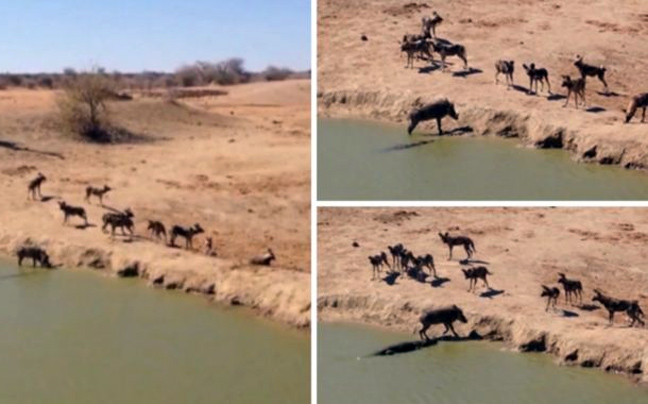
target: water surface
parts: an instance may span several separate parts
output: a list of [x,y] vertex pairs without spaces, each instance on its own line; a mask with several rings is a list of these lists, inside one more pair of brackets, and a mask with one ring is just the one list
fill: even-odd
[[519,141],[490,137],[447,136],[443,137],[416,134],[409,138],[403,126],[381,124],[361,121],[322,119],[318,121],[318,199],[323,200],[648,200],[648,174],[611,166],[577,163],[571,160],[568,153],[562,150],[539,150],[521,147]]
[[413,335],[390,332],[356,325],[320,323],[318,333],[318,392],[320,404],[415,404],[422,403],[465,404],[500,404],[505,403],[528,404],[562,403],[579,404],[633,404],[648,403],[648,391],[617,375],[609,375],[597,370],[556,366],[549,355],[537,354],[520,354],[503,350],[500,345],[489,342],[441,342],[437,345],[414,352],[386,357],[364,357],[391,344],[412,340]]
[[107,278],[88,271],[74,270],[22,270],[0,260],[0,403],[239,403],[309,403],[309,337],[304,333],[284,329],[278,325],[254,318],[248,312],[216,307],[202,299],[177,292],[164,292],[145,287],[141,281]]

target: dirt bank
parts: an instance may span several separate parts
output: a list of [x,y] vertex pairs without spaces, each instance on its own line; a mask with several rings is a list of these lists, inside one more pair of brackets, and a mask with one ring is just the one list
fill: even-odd
[[[112,145],[86,144],[64,137],[53,128],[51,120],[55,110],[55,92],[18,90],[0,91],[0,207],[0,253],[9,253],[28,239],[47,248],[55,262],[70,267],[90,267],[117,274],[124,270],[162,287],[208,294],[218,301],[249,306],[261,314],[298,327],[309,326],[310,230],[310,137],[309,116],[310,83],[307,79],[273,83],[258,83],[227,88],[227,95],[183,98],[175,103],[136,94],[134,101],[110,103],[110,114],[116,123],[142,136],[136,143]],[[198,223],[207,231],[194,239],[194,251],[174,249],[149,239],[146,229],[148,219],[162,221],[169,231],[174,224],[187,226]],[[111,237],[101,231],[101,215],[114,209],[122,210],[128,207],[135,212],[136,237]],[[92,227],[78,228],[73,225],[83,223],[73,218],[72,225],[63,227],[59,199],[86,209]],[[27,184],[39,171],[48,178],[43,187],[44,202],[27,201]],[[113,188],[101,207],[96,200],[84,202],[85,186],[102,187],[105,183]],[[246,264],[252,256],[265,252],[272,247],[278,259],[270,268],[257,268]],[[201,253],[206,236],[213,237],[217,258],[207,257]]]
[[[320,116],[368,118],[402,123],[413,105],[446,96],[457,104],[460,121],[446,124],[448,130],[469,125],[473,130],[472,135],[492,135],[520,138],[525,144],[540,148],[565,148],[579,161],[621,165],[626,168],[648,169],[648,124],[640,124],[636,117],[632,124],[624,124],[622,109],[627,106],[630,96],[646,90],[641,62],[648,57],[648,49],[632,38],[648,33],[648,19],[638,0],[619,5],[611,0],[534,2],[501,0],[488,2],[458,1],[436,5],[434,9],[446,19],[436,31],[440,37],[465,45],[472,74],[462,75],[462,62],[450,57],[449,73],[432,68],[428,62],[418,61],[414,69],[405,69],[405,58],[399,57],[399,41],[405,33],[419,33],[421,16],[432,14],[432,4],[366,0],[351,3],[335,0],[319,1],[318,106]],[[588,109],[575,110],[572,102],[568,108],[563,108],[565,91],[560,86],[561,74],[577,75],[573,62],[575,54],[583,54],[590,64],[607,66],[606,76],[612,95],[605,95],[598,79],[588,79]],[[535,97],[525,94],[529,82],[521,64],[532,62],[548,69],[554,95],[549,98],[546,91]],[[501,58],[516,60],[515,89],[507,90],[505,85],[494,83],[494,61]],[[436,132],[434,125],[426,125],[417,130]],[[614,10],[603,17],[599,10]],[[368,41],[360,40],[362,34],[368,36]]]
[[[456,327],[460,335],[468,335],[473,329],[488,339],[501,340],[521,351],[540,351],[555,355],[561,364],[595,367],[606,371],[623,373],[643,383],[648,382],[645,368],[648,360],[648,328],[628,328],[626,314],[616,313],[614,326],[608,326],[606,309],[591,301],[595,287],[617,297],[637,300],[647,312],[648,297],[643,286],[648,280],[645,245],[648,238],[648,210],[635,208],[586,209],[582,208],[489,208],[345,209],[319,209],[318,228],[318,307],[320,319],[326,321],[340,320],[361,322],[411,333],[418,325],[418,317],[425,308],[457,303],[467,315],[470,323]],[[371,281],[371,268],[367,256],[376,254],[399,242],[418,255],[430,253],[434,256],[439,279],[433,285],[399,277],[393,286],[379,280]],[[463,248],[455,248],[452,261],[447,260],[448,250],[436,233],[446,231],[468,235],[475,241],[477,252],[475,259],[483,261],[493,275],[489,277],[490,291],[479,284],[475,293],[468,292],[468,282],[461,273],[459,260],[465,258]],[[566,304],[562,293],[556,310],[545,311],[546,302],[540,295],[542,285],[557,285],[558,271],[582,281],[584,288],[583,305]],[[444,327],[437,326],[429,335],[439,335]]]

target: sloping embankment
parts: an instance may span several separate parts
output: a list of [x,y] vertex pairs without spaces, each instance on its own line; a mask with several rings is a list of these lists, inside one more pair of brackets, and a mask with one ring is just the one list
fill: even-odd
[[[486,314],[462,307],[469,321],[467,325],[459,325],[458,332],[468,335],[477,335],[493,341],[502,341],[522,352],[545,352],[558,357],[560,364],[602,369],[608,372],[622,373],[643,384],[648,383],[648,377],[643,366],[648,358],[648,350],[635,346],[632,342],[625,340],[603,341],[599,338],[593,338],[588,330],[557,330],[527,321],[523,315],[506,318],[500,315]],[[415,323],[418,327],[418,315],[426,307],[417,307],[409,301],[395,301],[367,295],[333,294],[318,297],[319,319],[325,321],[354,321],[411,333]],[[436,332],[431,329],[430,336]]]
[[[117,248],[114,243],[99,247],[78,245],[45,238],[36,238],[23,234],[13,235],[0,232],[0,253],[12,255],[18,246],[29,242],[46,248],[54,265],[70,268],[89,268],[119,277],[138,277],[147,281],[148,285],[169,290],[178,290],[202,295],[215,302],[248,307],[263,316],[300,328],[308,328],[310,324],[310,274],[287,270],[276,267],[252,267],[220,259],[173,249],[168,252],[143,253],[138,255],[137,241]],[[31,260],[27,259],[23,265],[31,266]]]
[[[640,141],[648,132],[648,125],[623,125],[623,135],[616,126],[589,126],[578,120],[569,120],[556,116],[549,117],[532,112],[524,113],[512,110],[501,110],[488,106],[467,106],[456,104],[460,117],[457,126],[471,126],[473,134],[481,136],[492,135],[519,139],[526,145],[538,148],[556,148],[568,150],[575,160],[582,162],[619,165],[628,169],[648,170],[648,146]],[[340,90],[318,93],[319,117],[357,117],[401,123],[406,121],[407,117],[413,106],[432,101],[435,97],[421,97],[410,92],[398,93],[383,91]],[[429,123],[420,126],[418,130],[429,130],[436,134],[435,124]]]

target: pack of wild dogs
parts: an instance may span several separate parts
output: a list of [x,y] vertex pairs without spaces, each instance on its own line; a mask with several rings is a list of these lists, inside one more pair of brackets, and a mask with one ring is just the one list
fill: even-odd
[[[432,277],[432,286],[448,282],[449,278],[440,277],[435,266],[433,254],[428,253],[418,256],[408,249],[401,243],[387,246],[388,253],[384,251],[368,257],[372,270],[372,280],[380,279],[393,286],[397,278],[405,277],[421,283],[427,283],[427,279]],[[460,269],[468,283],[468,292],[475,292],[479,280],[488,291],[493,291],[488,282],[488,276],[493,274],[485,265],[471,265],[479,261],[472,259],[476,251],[475,244],[470,237],[463,235],[452,236],[447,232],[438,234],[442,243],[448,247],[449,251],[448,260],[452,260],[453,247],[462,247],[467,257],[459,263],[470,267]],[[559,299],[561,291],[558,285],[562,286],[565,304],[583,305],[583,285],[580,280],[568,278],[565,273],[558,273],[557,286],[540,285],[541,289],[540,298],[546,298],[545,312],[551,307],[555,309]],[[625,312],[629,319],[632,328],[636,323],[644,327],[644,314],[637,300],[628,300],[615,298],[607,295],[599,289],[593,289],[594,295],[591,301],[600,303],[609,313],[609,324],[612,324],[616,312]],[[442,324],[446,327],[443,335],[450,331],[458,338],[458,335],[452,326],[455,321],[468,322],[462,310],[456,304],[438,309],[426,311],[418,318],[422,326],[419,334],[422,339],[429,339],[426,332],[433,324]],[[386,266],[386,276],[381,279],[381,273]]]
[[[148,220],[147,231],[149,240],[163,241],[167,246],[177,248],[177,239],[184,239],[184,246],[186,250],[194,250],[193,240],[198,235],[206,232],[198,222],[190,226],[173,225],[167,233],[167,227],[159,220]],[[122,236],[129,236],[131,241],[135,235],[135,215],[129,207],[122,211],[112,209],[101,217],[102,224],[101,228],[102,232],[107,233],[110,227],[110,237],[114,239],[116,230],[120,230]],[[16,250],[19,267],[25,258],[32,259],[33,266],[39,265],[44,268],[53,268],[48,254],[43,248],[31,245],[23,245]],[[72,205],[63,200],[57,200],[58,205],[63,217],[63,225],[69,225],[71,220],[82,221],[77,227],[86,228],[90,226],[85,207]],[[84,201],[90,205],[95,198],[104,209],[103,200],[112,189],[109,185],[101,187],[86,186]],[[46,201],[41,192],[41,188],[48,179],[40,172],[28,184],[28,199]],[[255,256],[247,262],[252,265],[269,266],[277,258],[270,247],[266,253]],[[208,256],[216,258],[217,254],[214,244],[213,237],[205,237],[201,252]]]
[[[438,37],[436,33],[437,28],[444,20],[436,11],[430,16],[423,16],[421,23],[421,34],[405,34],[399,43],[401,52],[407,55],[407,68],[413,68],[415,60],[420,59],[437,66],[433,54],[438,53],[440,59],[441,71],[446,72],[446,57],[457,57],[463,61],[464,70],[468,70],[468,63],[466,46]],[[603,84],[606,95],[610,92],[605,77],[607,69],[603,66],[597,66],[586,63],[581,55],[576,55],[574,65],[577,70],[575,77],[568,75],[561,75],[561,87],[568,91],[563,107],[567,106],[572,95],[577,109],[580,100],[582,105],[586,107],[586,97],[585,93],[587,78],[596,78]],[[445,99],[414,108],[409,117],[409,124],[408,131],[410,135],[419,122],[436,119],[439,133],[442,136],[441,120],[447,116],[457,120],[458,116],[453,103]],[[550,97],[552,93],[548,70],[532,62],[521,64],[529,81],[528,94],[539,94],[538,88],[540,84],[540,91],[544,91],[545,84]],[[643,109],[641,123],[645,122],[646,112],[648,105],[648,92],[633,95],[625,111],[625,122],[629,123],[639,109]],[[498,84],[500,75],[504,75],[508,89],[514,86],[515,61],[501,59],[494,62],[495,72],[495,83]]]

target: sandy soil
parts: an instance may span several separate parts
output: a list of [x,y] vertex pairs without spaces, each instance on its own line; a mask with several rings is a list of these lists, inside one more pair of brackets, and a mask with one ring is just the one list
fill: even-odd
[[[184,98],[174,104],[161,99],[137,96],[134,101],[110,103],[110,113],[116,123],[147,138],[142,142],[107,146],[82,143],[65,137],[54,130],[50,122],[56,110],[56,94],[51,91],[10,90],[0,92],[0,219],[0,251],[11,253],[16,246],[28,239],[47,247],[55,262],[70,266],[89,266],[116,272],[138,263],[139,275],[168,288],[181,288],[215,295],[214,299],[253,307],[263,314],[302,327],[309,325],[310,220],[310,80],[295,80],[275,83],[257,83],[226,88],[228,95],[217,97]],[[195,250],[201,249],[206,236],[213,236],[218,257],[210,258],[197,251],[174,249],[148,239],[146,229],[147,219],[162,220],[169,230],[174,224],[186,226],[198,223],[207,231],[194,241]],[[111,208],[124,210],[127,206],[135,212],[137,238],[111,237],[101,232],[101,216]],[[62,213],[55,202],[60,199],[85,208],[93,226],[84,230],[62,224]],[[48,176],[42,193],[52,199],[45,202],[27,201],[27,184],[39,171]],[[105,184],[114,188],[101,207],[95,199],[91,204],[84,201],[85,186],[101,187]],[[251,268],[247,263],[252,256],[264,253],[269,246],[275,251],[278,260],[269,268]]]
[[[626,314],[616,313],[614,325],[608,326],[606,310],[592,300],[594,287],[618,298],[638,299],[644,311],[648,312],[647,271],[648,210],[637,208],[444,208],[391,209],[379,208],[349,209],[321,208],[318,220],[318,307],[320,318],[325,321],[338,320],[361,322],[411,332],[418,326],[418,316],[426,308],[457,303],[467,315],[469,322],[455,327],[462,336],[473,330],[490,339],[503,340],[521,351],[545,351],[557,356],[561,363],[593,367],[626,373],[643,382],[648,382],[645,369],[648,358],[648,328],[629,328]],[[399,242],[419,256],[430,252],[434,256],[438,277],[450,279],[438,287],[399,277],[392,287],[382,280],[373,280],[368,256],[376,254]],[[446,231],[469,236],[474,240],[477,252],[473,259],[483,261],[493,274],[488,280],[493,290],[489,292],[480,282],[475,292],[468,292],[468,282],[460,270],[465,254],[462,248],[454,248],[452,261],[448,261],[448,249],[441,241],[437,233]],[[562,291],[557,309],[545,311],[546,300],[540,297],[541,284],[557,286],[558,271],[581,281],[584,287],[583,306],[566,304]],[[441,335],[443,326],[431,328],[430,335]],[[351,246],[355,240],[360,247]]]
[[[486,2],[467,0],[433,3],[387,0],[366,0],[350,2],[342,0],[323,0],[318,3],[318,91],[320,116],[352,116],[402,122],[414,104],[446,96],[457,104],[461,120],[445,124],[448,130],[468,126],[472,127],[474,135],[495,135],[519,137],[526,143],[538,147],[558,147],[570,150],[577,160],[607,164],[619,164],[628,168],[648,168],[648,123],[640,124],[638,120],[624,126],[622,109],[627,106],[630,96],[647,91],[644,62],[648,57],[648,48],[639,38],[648,34],[648,11],[643,0],[616,2],[612,0],[541,1],[519,0],[494,0]],[[466,46],[469,66],[475,73],[462,76],[463,66],[459,58],[451,57],[448,72],[431,69],[428,61],[417,61],[413,70],[405,68],[407,58],[399,56],[399,42],[406,33],[418,35],[422,16],[431,14],[434,9],[446,20],[437,29],[437,36]],[[602,95],[603,85],[595,77],[587,82],[588,111],[574,109],[572,100],[568,108],[563,108],[564,99],[557,97],[548,100],[546,91],[535,97],[525,94],[529,82],[521,64],[533,62],[548,69],[553,92],[566,95],[565,89],[560,87],[563,73],[574,77],[579,73],[573,64],[576,54],[584,55],[586,63],[607,66],[606,78],[613,96]],[[505,84],[494,85],[495,63],[499,59],[513,59],[516,63],[515,81],[520,87],[508,91]],[[436,129],[429,125],[418,129],[436,134]],[[360,40],[364,33],[369,41]]]

